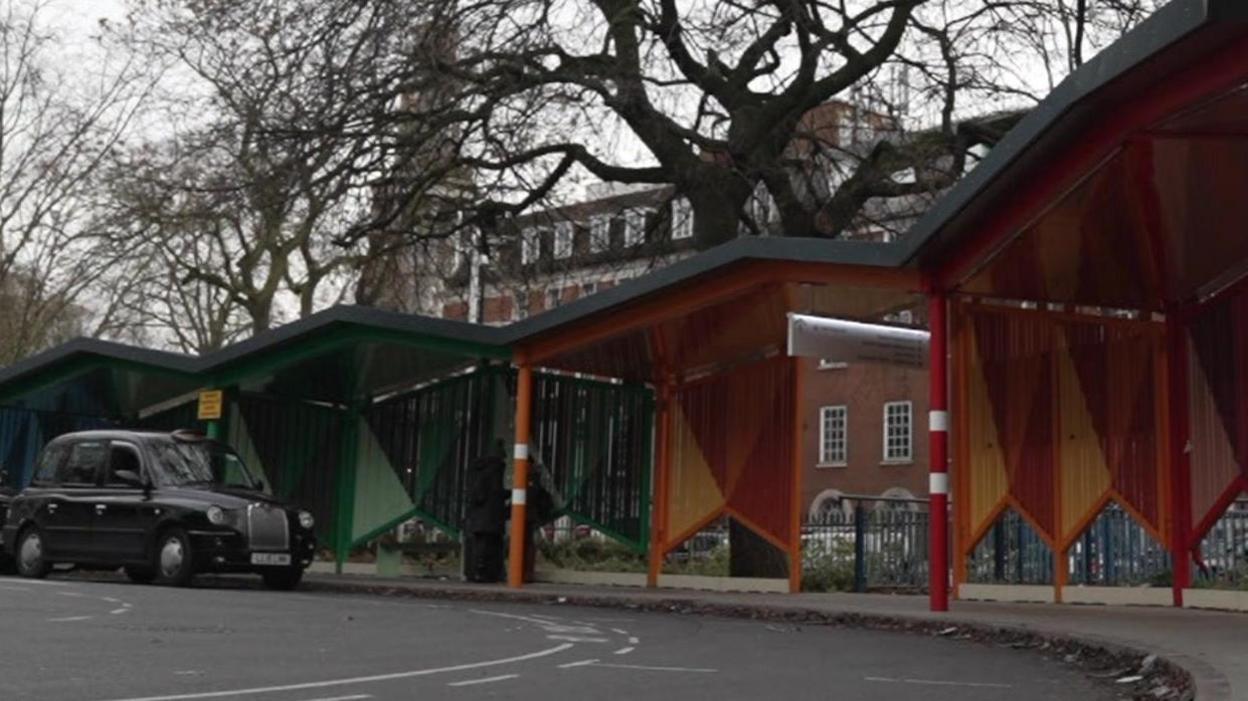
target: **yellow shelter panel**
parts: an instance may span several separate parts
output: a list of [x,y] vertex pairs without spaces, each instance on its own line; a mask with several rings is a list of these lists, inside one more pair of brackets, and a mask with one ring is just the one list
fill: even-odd
[[1004,457],[1000,443],[986,381],[980,368],[978,354],[972,343],[971,362],[968,369],[967,388],[968,435],[967,439],[969,499],[970,503],[969,524],[971,532],[978,532],[992,515],[992,511],[1008,490],[1008,480]]
[[1080,522],[1088,519],[1111,485],[1112,479],[1100,440],[1073,362],[1064,346],[1057,351],[1059,381],[1060,423],[1059,427],[1061,496],[1059,530],[1059,542],[1065,542],[1079,534],[1074,532]]
[[707,517],[723,508],[725,499],[679,404],[673,401],[669,489],[666,537],[669,545],[673,544],[672,539],[679,537]]

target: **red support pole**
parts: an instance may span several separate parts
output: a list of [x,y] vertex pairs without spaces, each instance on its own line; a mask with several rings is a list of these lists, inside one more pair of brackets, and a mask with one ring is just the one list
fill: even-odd
[[948,577],[948,401],[947,378],[948,343],[947,332],[947,295],[941,291],[928,291],[928,323],[930,332],[929,353],[929,447],[930,470],[929,475],[929,522],[930,532],[929,543],[930,561],[929,602],[931,610],[937,612],[947,611],[949,604]]
[[1171,308],[1166,315],[1166,353],[1168,385],[1168,410],[1170,465],[1169,470],[1171,506],[1171,542],[1173,605],[1183,607],[1183,590],[1191,587],[1191,564],[1189,534],[1191,525],[1190,502],[1190,426],[1188,372],[1188,350],[1185,325],[1177,310]]

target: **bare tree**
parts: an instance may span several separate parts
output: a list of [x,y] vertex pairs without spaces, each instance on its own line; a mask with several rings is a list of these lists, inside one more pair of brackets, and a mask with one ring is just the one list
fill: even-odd
[[127,282],[109,277],[118,270],[117,257],[100,244],[89,222],[98,202],[103,164],[125,134],[149,84],[128,65],[106,66],[98,72],[81,70],[72,78],[59,69],[64,63],[59,39],[42,18],[42,5],[11,0],[0,4],[0,301],[0,362],[9,362],[76,335],[97,334],[116,327],[118,309],[115,302]]
[[[195,287],[187,301],[219,300],[245,313],[252,333],[265,330],[291,313],[305,315],[348,294],[366,252],[362,245],[337,246],[335,237],[367,215],[371,193],[367,176],[354,167],[371,147],[368,139],[343,139],[355,82],[366,79],[379,59],[362,10],[347,2],[206,3],[135,0],[128,25],[112,36],[142,60],[167,72],[172,89],[163,96],[159,136],[132,150],[119,162],[116,201],[131,242],[154,248],[154,257],[177,271],[148,278],[152,285],[167,285],[160,297],[173,305],[187,293],[178,287]],[[233,338],[233,313],[186,310],[205,324],[193,337],[177,339],[180,346],[212,347]],[[291,139],[290,131],[320,136]]]

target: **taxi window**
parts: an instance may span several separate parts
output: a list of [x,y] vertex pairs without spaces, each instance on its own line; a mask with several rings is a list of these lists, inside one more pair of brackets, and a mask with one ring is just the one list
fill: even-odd
[[59,479],[59,471],[68,451],[68,446],[62,443],[47,446],[42,452],[32,484],[36,486],[44,486],[56,484]]
[[108,444],[98,441],[73,443],[69,449],[69,454],[60,471],[58,482],[62,484],[77,485],[95,485],[101,469],[105,463],[108,456]]

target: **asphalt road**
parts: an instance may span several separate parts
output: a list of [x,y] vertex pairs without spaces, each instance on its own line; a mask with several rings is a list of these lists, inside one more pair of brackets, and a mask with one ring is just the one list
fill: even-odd
[[447,603],[353,595],[268,592],[245,584],[177,589],[65,578],[41,581],[0,577],[0,700],[147,701],[186,699],[257,699],[263,701],[370,701],[424,699],[805,699],[974,700],[1110,699],[1113,691],[1064,665],[1028,652],[905,634],[554,606]]

